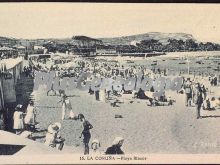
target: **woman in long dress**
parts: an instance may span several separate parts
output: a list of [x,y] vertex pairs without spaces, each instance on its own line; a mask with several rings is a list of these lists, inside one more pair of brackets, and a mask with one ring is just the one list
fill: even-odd
[[63,121],[65,119],[66,115],[66,111],[69,111],[69,118],[74,118],[74,114],[72,110],[72,107],[70,101],[66,95],[65,94],[61,97],[63,98],[58,102],[62,102],[62,117],[61,117]]
[[24,119],[24,121],[28,128],[32,127],[30,126],[35,126],[36,122],[35,120],[36,116],[36,109],[35,109],[33,101],[30,101],[30,102],[28,106],[26,111],[26,115]]
[[13,117],[14,123],[14,127],[13,127],[16,132],[16,134],[17,134],[21,133],[24,128],[24,113],[21,111],[22,105],[17,105],[15,109],[14,115]]
[[106,98],[105,96],[106,94],[105,95],[105,90],[101,89],[99,93],[100,97],[100,99],[99,97],[100,101],[104,102]]
[[67,111],[69,115],[68,118],[69,118],[73,119],[75,116],[73,112],[71,103],[68,97],[65,99],[65,111]]

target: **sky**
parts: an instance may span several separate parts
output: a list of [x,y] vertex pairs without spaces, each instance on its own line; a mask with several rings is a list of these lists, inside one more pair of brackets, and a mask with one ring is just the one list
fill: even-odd
[[115,4],[109,3],[9,3],[0,3],[0,36],[29,39],[44,38],[69,38],[75,35],[84,35],[96,38],[107,37],[115,37],[138,34],[150,32],[183,33],[192,34],[196,40],[204,42],[211,42],[220,43],[220,4],[142,4],[144,3],[138,4],[128,3],[124,4],[116,3]]

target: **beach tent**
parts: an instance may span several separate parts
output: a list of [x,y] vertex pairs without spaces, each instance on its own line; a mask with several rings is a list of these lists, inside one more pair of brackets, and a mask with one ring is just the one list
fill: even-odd
[[66,63],[61,66],[64,68],[76,67],[80,67],[79,66],[77,63],[73,62],[68,62],[70,63]]

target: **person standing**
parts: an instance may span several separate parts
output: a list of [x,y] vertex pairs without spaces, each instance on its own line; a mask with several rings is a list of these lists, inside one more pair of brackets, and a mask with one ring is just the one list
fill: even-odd
[[83,114],[79,114],[79,118],[81,121],[82,123],[83,121],[83,130],[80,136],[80,138],[81,138],[83,134],[83,138],[84,148],[85,146],[84,151],[84,155],[89,154],[89,143],[91,136],[90,129],[94,128],[93,127],[90,123],[90,122],[86,120]]
[[21,106],[20,104],[16,106],[15,111],[13,116],[14,124],[13,128],[14,128],[16,134],[20,134],[24,128],[24,113],[22,111],[22,104]]
[[199,83],[196,83],[195,86],[195,101],[197,113],[197,119],[201,118],[201,114],[200,113],[203,102],[203,96],[201,87]]
[[69,119],[73,119],[75,116],[75,115],[72,109],[72,105],[69,98],[67,97],[66,96],[65,103],[65,111],[68,111],[69,116],[68,117]]
[[65,102],[66,95],[62,95],[64,96],[61,96],[61,100],[57,103],[61,102],[62,104],[62,112],[61,119],[64,120],[65,116],[66,107]]
[[101,91],[97,90],[96,89],[95,94],[96,101],[99,101],[100,99],[99,95],[100,97],[100,92]]
[[33,127],[33,129],[35,129],[36,119],[35,121],[36,117],[36,110],[34,106],[34,102],[32,101],[31,100],[28,106],[26,111],[26,115],[24,119],[24,122],[29,130],[30,129]]
[[190,78],[187,78],[187,80],[184,85],[185,92],[186,96],[186,106],[191,106],[192,96],[192,81],[191,83]]

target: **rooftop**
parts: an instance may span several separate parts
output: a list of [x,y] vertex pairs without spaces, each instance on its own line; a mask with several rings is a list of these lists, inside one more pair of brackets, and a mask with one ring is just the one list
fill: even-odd
[[21,62],[22,62],[22,58],[20,57],[16,58],[12,58],[4,59],[0,60],[0,68],[2,65],[6,65],[6,69],[12,69],[13,68]]
[[[39,142],[34,141],[23,137],[9,132],[0,130],[0,137],[1,135],[0,144],[3,146],[17,146],[16,151],[14,151],[13,155],[24,155],[29,154],[27,155],[38,154],[50,154],[59,153],[58,151],[43,144]],[[20,147],[18,150],[17,148],[20,146]]]
[[7,47],[3,46],[5,47],[0,47],[0,51],[3,50],[4,51],[8,51],[13,50],[15,49]]

